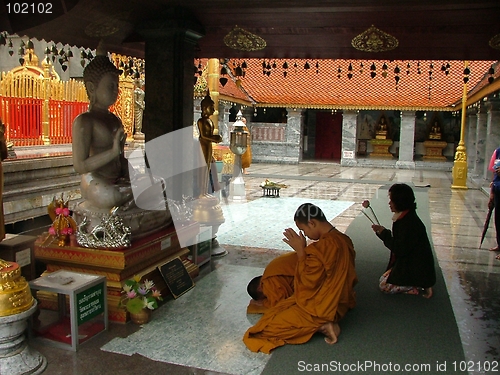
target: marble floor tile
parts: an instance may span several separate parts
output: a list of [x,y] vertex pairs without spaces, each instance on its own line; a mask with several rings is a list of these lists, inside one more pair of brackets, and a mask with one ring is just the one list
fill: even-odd
[[[248,203],[262,198],[262,190],[259,185],[266,177],[291,186],[282,192],[284,198],[315,199],[354,202],[331,221],[340,230],[345,231],[354,218],[360,215],[361,202],[378,194],[388,194],[378,188],[397,182],[409,182],[419,186],[430,185],[428,192],[431,225],[428,229],[433,240],[435,253],[443,273],[458,325],[466,359],[472,361],[498,361],[500,354],[500,261],[495,259],[496,253],[487,251],[495,243],[495,229],[492,221],[482,248],[478,249],[479,242],[487,209],[488,196],[481,183],[468,183],[469,190],[452,190],[452,172],[432,169],[399,170],[390,165],[386,168],[370,167],[342,167],[338,164],[305,162],[293,165],[254,163],[249,169],[249,174],[244,176]],[[152,361],[143,356],[164,355],[158,352],[128,356],[97,350],[92,346],[85,346],[76,354],[62,353],[54,348],[36,347],[49,361],[47,375],[94,373],[85,363],[95,361],[98,368],[109,366],[118,361],[129,365],[120,367],[120,374],[127,375],[137,374],[138,365],[156,369],[156,373],[175,374],[212,374],[216,373],[237,374],[253,371],[258,368],[220,367],[208,369],[198,362],[179,366],[178,362],[169,363]],[[204,265],[201,270],[200,282],[228,266],[251,273],[258,272],[283,250],[268,248],[251,242],[247,244],[237,243],[223,245],[229,252],[225,257],[214,258],[211,266],[216,272]],[[228,338],[221,339],[220,343],[210,337],[224,334],[214,327],[212,333],[202,340],[204,344],[213,343],[216,347],[205,353],[213,365],[223,358],[225,351],[235,356],[242,355],[245,350],[240,342],[232,344]],[[128,324],[123,327],[112,326],[109,332],[97,341],[99,347],[116,337],[126,338],[134,333],[135,329]],[[190,358],[190,349],[199,345],[200,337],[193,332],[191,336],[184,336],[183,344],[171,350],[182,357]],[[231,286],[217,279],[213,284],[215,294],[227,296],[234,291]],[[252,237],[261,233],[267,233],[268,223],[262,220],[253,223],[249,232]],[[197,312],[200,320],[212,314],[213,319],[218,320],[213,305]],[[250,324],[245,315],[239,317],[241,325],[236,340],[241,341],[242,329]],[[236,314],[244,313],[241,306],[234,304],[232,312]],[[235,287],[242,288],[248,280],[241,280]],[[181,313],[196,314],[186,306]],[[163,324],[169,328],[171,323],[167,318]]]

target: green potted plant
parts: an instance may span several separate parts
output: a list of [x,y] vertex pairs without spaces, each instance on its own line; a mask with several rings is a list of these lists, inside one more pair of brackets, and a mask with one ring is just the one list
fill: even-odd
[[143,324],[148,322],[152,311],[158,307],[158,301],[162,301],[161,293],[154,285],[153,281],[147,280],[141,281],[141,277],[136,275],[132,279],[126,280],[123,286],[123,292],[125,295],[120,302],[120,305],[126,309],[130,313],[130,317],[132,321],[138,324]]

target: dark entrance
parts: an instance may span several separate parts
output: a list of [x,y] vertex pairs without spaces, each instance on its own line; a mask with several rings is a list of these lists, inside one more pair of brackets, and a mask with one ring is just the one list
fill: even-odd
[[342,133],[342,113],[320,112],[316,112],[316,126],[315,149],[315,160],[341,160]]

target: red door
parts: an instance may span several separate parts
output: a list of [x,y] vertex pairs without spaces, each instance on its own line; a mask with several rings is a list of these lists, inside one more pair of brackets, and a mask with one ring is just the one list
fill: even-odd
[[316,117],[315,155],[315,159],[322,160],[340,160],[341,156],[342,134],[342,113],[321,112],[317,112]]

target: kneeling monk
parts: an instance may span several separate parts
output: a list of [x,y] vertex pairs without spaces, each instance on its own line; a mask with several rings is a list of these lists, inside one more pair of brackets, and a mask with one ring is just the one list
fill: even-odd
[[250,281],[247,287],[247,292],[252,298],[247,309],[247,314],[258,313],[264,313],[268,308],[273,307],[279,302],[293,295],[294,289],[294,278],[298,260],[296,252],[291,251],[274,258],[266,267],[262,276],[257,276]]
[[[294,295],[280,302],[274,307],[267,310],[257,324],[246,331],[243,341],[250,350],[269,354],[274,348],[287,344],[301,344],[307,342],[317,331],[326,335],[325,341],[330,344],[336,343],[340,332],[339,321],[356,303],[353,287],[357,282],[355,267],[355,253],[351,239],[334,228],[327,220],[320,208],[309,202],[300,206],[295,213],[294,220],[301,233],[296,232],[290,228],[285,230],[283,240],[297,252],[298,261],[294,283]],[[306,237],[316,241],[306,246]]]

